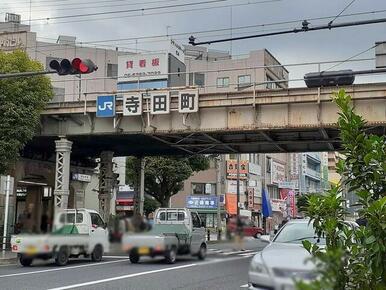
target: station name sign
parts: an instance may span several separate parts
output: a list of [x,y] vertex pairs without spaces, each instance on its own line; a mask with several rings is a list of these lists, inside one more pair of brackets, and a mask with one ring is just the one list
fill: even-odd
[[[163,91],[152,91],[146,94],[138,92],[126,93],[123,96],[123,107],[122,116],[141,116],[144,112],[144,108],[147,108],[148,103],[144,104],[145,98],[150,100],[150,114],[154,115],[163,114],[170,114],[170,106],[171,100],[170,91]],[[191,89],[187,90],[178,91],[178,113],[191,113],[198,112],[199,107],[198,100],[199,97],[198,90]],[[115,96],[97,96],[97,104],[96,117],[114,117],[116,113],[115,110]]]

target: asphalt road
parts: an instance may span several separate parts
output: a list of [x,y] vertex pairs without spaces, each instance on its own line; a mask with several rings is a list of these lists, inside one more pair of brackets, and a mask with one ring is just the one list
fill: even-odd
[[31,267],[23,267],[19,265],[8,265],[0,266],[0,289],[56,289],[124,289],[137,290],[155,289],[159,290],[182,289],[225,289],[245,289],[247,281],[247,273],[251,257],[265,246],[264,242],[250,238],[244,244],[246,251],[239,251],[235,249],[233,244],[228,243],[210,244],[208,248],[208,255],[206,260],[200,262],[196,257],[181,256],[174,265],[166,264],[162,258],[155,259],[143,258],[139,264],[131,264],[126,255],[106,255],[101,263],[93,263],[88,260],[82,259],[71,260],[66,267],[58,267],[51,261],[35,261]]

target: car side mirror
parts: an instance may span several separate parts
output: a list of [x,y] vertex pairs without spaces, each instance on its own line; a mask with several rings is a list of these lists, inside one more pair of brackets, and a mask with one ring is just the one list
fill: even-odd
[[106,221],[103,225],[103,227],[105,230],[108,226],[107,222]]

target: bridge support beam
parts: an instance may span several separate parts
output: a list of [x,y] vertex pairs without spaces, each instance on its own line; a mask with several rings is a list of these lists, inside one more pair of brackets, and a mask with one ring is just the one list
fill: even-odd
[[108,221],[110,214],[110,209],[111,197],[113,193],[114,184],[113,183],[114,179],[113,166],[113,156],[114,152],[108,151],[103,151],[100,156],[99,181],[99,193],[98,197],[99,201],[99,212],[102,216],[105,222],[109,222]]
[[70,178],[70,159],[72,144],[72,142],[63,137],[59,140],[55,141],[56,147],[56,168],[55,179],[54,200],[55,212],[61,209],[66,209],[68,206],[69,186]]

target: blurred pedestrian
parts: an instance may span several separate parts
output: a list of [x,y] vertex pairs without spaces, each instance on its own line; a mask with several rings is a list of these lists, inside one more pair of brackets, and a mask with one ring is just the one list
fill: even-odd
[[245,251],[243,242],[244,230],[244,224],[241,218],[238,216],[236,220],[236,242],[238,249],[238,250]]

